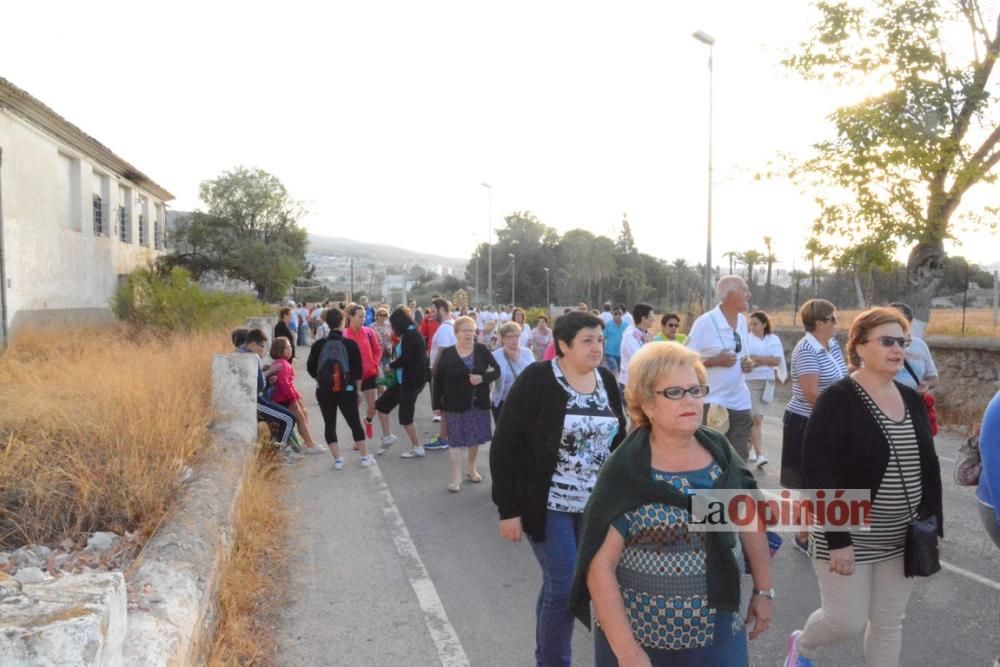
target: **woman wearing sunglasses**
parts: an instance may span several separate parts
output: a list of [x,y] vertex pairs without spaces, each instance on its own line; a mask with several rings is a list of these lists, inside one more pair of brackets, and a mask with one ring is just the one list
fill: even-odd
[[[644,346],[631,360],[626,391],[628,409],[635,428],[603,468],[586,510],[571,603],[576,617],[589,626],[591,621],[590,598],[599,626],[595,631],[595,665],[748,665],[747,628],[751,640],[766,630],[772,618],[773,591],[765,533],[761,531],[703,532],[689,529],[688,494],[689,489],[755,489],[754,479],[724,435],[701,425],[707,374],[699,354],[672,342]],[[745,613],[741,606],[741,543],[753,574],[753,591]]]
[[819,397],[809,419],[803,445],[804,482],[812,489],[858,489],[871,491],[870,530],[860,530],[850,527],[812,526],[809,536],[809,551],[819,582],[822,606],[808,618],[803,630],[791,633],[785,667],[811,667],[823,646],[852,638],[865,630],[864,648],[865,664],[889,667],[899,664],[903,620],[914,580],[904,575],[904,546],[909,522],[918,517],[936,516],[939,536],[943,536],[942,521],[942,484],[926,406],[918,392],[893,380],[904,364],[909,328],[906,318],[893,308],[875,308],[858,315],[851,327],[847,350],[853,366],[859,369],[826,389]]
[[[783,418],[782,452],[780,478],[781,485],[789,489],[805,489],[801,467],[802,445],[807,421],[818,398],[822,392],[848,374],[848,369],[835,336],[837,325],[836,307],[829,301],[822,299],[810,299],[800,308],[799,315],[806,333],[793,350],[791,358],[792,397],[786,406]],[[807,531],[803,530],[794,537],[794,543],[797,549],[803,553],[807,552]]]

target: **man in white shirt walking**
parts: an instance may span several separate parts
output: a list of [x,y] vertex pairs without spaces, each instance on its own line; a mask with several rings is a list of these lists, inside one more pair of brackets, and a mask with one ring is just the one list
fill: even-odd
[[[431,377],[440,355],[444,348],[454,346],[457,341],[454,331],[454,319],[451,312],[451,304],[445,299],[439,298],[432,301],[432,306],[435,310],[435,316],[440,324],[432,339],[430,353]],[[443,418],[435,417],[439,424],[439,435],[422,447],[404,453],[404,458],[411,458],[415,456],[422,456],[424,449],[436,450],[448,449],[447,434],[447,426]]]
[[712,404],[724,408],[728,414],[728,427],[725,434],[735,449],[746,460],[749,454],[749,441],[752,424],[751,397],[742,373],[750,371],[751,364],[747,350],[749,332],[746,318],[743,313],[749,310],[751,295],[744,279],[731,275],[720,279],[716,287],[717,307],[703,314],[694,322],[686,343],[687,347],[699,353],[707,370],[710,392],[705,401],[706,419]]

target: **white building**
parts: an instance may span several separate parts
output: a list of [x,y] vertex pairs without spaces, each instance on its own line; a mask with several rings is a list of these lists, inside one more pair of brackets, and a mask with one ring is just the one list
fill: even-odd
[[0,77],[0,348],[18,327],[49,322],[90,320],[109,317],[109,301],[123,276],[155,259],[164,245],[165,204],[174,198],[169,192],[35,98]]

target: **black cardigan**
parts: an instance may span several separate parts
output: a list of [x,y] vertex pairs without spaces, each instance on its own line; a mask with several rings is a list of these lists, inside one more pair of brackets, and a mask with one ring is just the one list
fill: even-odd
[[406,329],[401,337],[401,354],[389,364],[390,370],[402,369],[402,387],[407,390],[415,390],[423,386],[426,381],[426,368],[427,362],[425,340],[415,327]]
[[296,339],[291,330],[285,322],[280,320],[274,325],[273,336],[275,338],[282,336],[288,338],[291,344],[291,360],[294,360],[296,349]]
[[[502,520],[520,516],[523,530],[536,542],[544,542],[546,510],[551,480],[556,468],[563,430],[568,395],[555,376],[549,360],[531,364],[518,376],[505,402],[490,446],[490,467],[493,484],[492,496]],[[612,411],[618,416],[619,428],[611,446],[613,451],[626,436],[626,423],[621,397],[616,379],[608,369],[598,368]]]
[[[458,413],[466,411],[473,407],[489,409],[491,405],[490,396],[490,383],[501,376],[493,355],[486,346],[474,342],[472,371],[468,370],[454,346],[443,348],[434,371],[432,387],[432,409]],[[483,376],[483,382],[476,386],[469,383],[469,374],[478,374]]]
[[[814,489],[870,489],[874,501],[889,462],[890,452],[889,444],[880,426],[852,385],[853,380],[847,376],[821,393],[807,423],[803,445],[803,470],[807,487]],[[943,537],[942,485],[939,461],[935,451],[927,411],[922,396],[912,389],[896,382],[913,422],[920,454],[922,491],[922,502],[918,510],[920,515],[934,514],[938,517],[939,533]],[[850,533],[845,531],[826,531],[826,537],[830,550],[852,545]]]

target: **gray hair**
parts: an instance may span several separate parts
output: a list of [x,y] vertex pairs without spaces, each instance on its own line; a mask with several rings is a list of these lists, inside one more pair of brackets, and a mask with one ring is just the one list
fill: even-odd
[[718,282],[716,288],[716,300],[721,303],[726,299],[728,295],[746,285],[745,282],[741,277],[734,275],[722,276]]
[[502,338],[507,335],[514,334],[521,335],[521,325],[511,320],[503,323],[497,331],[498,335]]

